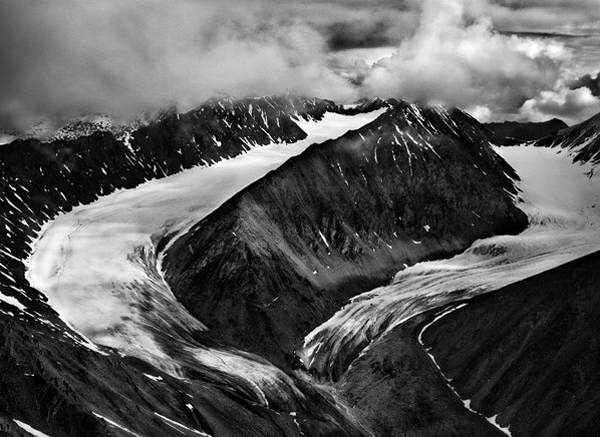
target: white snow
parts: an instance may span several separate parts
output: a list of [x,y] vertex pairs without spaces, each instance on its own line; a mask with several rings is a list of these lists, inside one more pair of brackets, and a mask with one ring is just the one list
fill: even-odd
[[424,333],[428,328],[441,319],[449,314],[466,306],[467,306],[467,303],[463,303],[458,305],[450,307],[441,313],[436,315],[434,319],[423,327],[420,332],[418,336],[418,340],[420,344],[424,346],[423,342],[422,337]]
[[510,437],[513,437],[508,427],[502,427],[496,422],[497,415],[489,418],[471,408],[471,400],[463,400],[451,384],[452,380],[446,377],[437,362],[435,358],[430,352],[431,348],[427,348],[422,339],[423,335],[427,329],[442,318],[455,311],[466,306],[468,303],[464,303],[450,307],[438,315],[421,329],[418,336],[418,341],[425,349],[429,357],[439,372],[445,380],[446,384],[456,397],[462,402],[466,409],[481,416],[485,417],[488,422]]
[[157,381],[162,381],[163,379],[162,377],[158,376],[154,376],[149,374],[143,373],[144,376],[152,380]]
[[163,278],[151,238],[169,233],[180,234],[214,210],[237,192],[313,144],[337,137],[352,129],[357,129],[381,115],[385,109],[351,116],[329,113],[319,122],[299,120],[298,124],[308,134],[307,138],[292,144],[273,144],[257,147],[240,156],[220,162],[210,167],[194,168],[163,179],[150,181],[132,190],[122,190],[101,198],[92,204],[75,207],[71,212],[62,214],[43,227],[27,265],[29,283],[47,296],[50,304],[64,320],[95,343],[116,348],[120,353],[144,359],[172,375],[182,377],[181,366],[163,348],[160,341],[185,348],[200,363],[233,373],[246,380],[260,401],[266,405],[266,392],[292,391],[293,383],[277,368],[265,364],[248,355],[241,356],[229,351],[202,348],[186,340],[194,330],[206,330],[205,326],[191,315],[175,298]]
[[91,413],[97,417],[104,420],[105,421],[110,425],[119,429],[120,429],[125,432],[136,437],[141,437],[140,435],[135,433],[123,426],[95,412]]
[[[557,154],[557,150],[525,146],[495,148],[514,168],[523,180],[519,184],[524,202],[517,205],[530,217],[530,225],[522,234],[514,236],[497,236],[476,241],[468,250],[450,259],[418,263],[399,272],[390,284],[362,294],[353,299],[330,319],[312,331],[305,339],[304,361],[312,369],[323,373],[338,354],[352,349],[357,343],[375,340],[399,324],[418,313],[450,302],[456,299],[494,290],[550,269],[591,253],[600,250],[600,177],[588,178],[589,165],[573,164],[567,154]],[[326,348],[315,349],[314,344],[328,344]]]
[[512,434],[509,429],[511,427],[503,427],[497,423],[497,416],[499,415],[495,415],[491,417],[486,417],[487,421],[494,426],[500,430],[505,434],[510,437],[512,437]]
[[322,232],[319,229],[319,234],[322,240],[328,249],[330,247],[329,244],[326,239]]
[[18,300],[11,296],[3,295],[5,294],[0,293],[0,301],[2,301],[11,305],[22,311],[25,310],[25,306],[22,305]]
[[[208,437],[212,437],[210,435],[192,428],[190,428],[178,422],[168,418],[156,412],[154,412],[154,414],[162,419],[165,423],[173,428],[178,431],[181,432],[182,429],[193,433],[197,435]],[[184,433],[182,432],[182,434],[186,434]]]
[[14,419],[12,420],[22,429],[30,434],[35,437],[50,437],[50,436],[35,429],[29,425],[18,420]]

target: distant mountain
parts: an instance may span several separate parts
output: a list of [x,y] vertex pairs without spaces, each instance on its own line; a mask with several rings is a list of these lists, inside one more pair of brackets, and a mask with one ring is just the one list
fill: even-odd
[[[599,433],[593,426],[598,398],[596,313],[597,255],[490,295],[475,299],[446,317],[437,319],[446,306],[413,317],[366,346],[346,352],[319,374],[309,373],[295,352],[308,332],[334,314],[351,297],[386,283],[404,266],[461,252],[477,239],[497,234],[515,234],[527,227],[527,217],[519,208],[518,174],[492,149],[494,145],[513,141],[460,110],[417,106],[393,99],[371,99],[346,107],[327,100],[288,96],[213,99],[184,114],[169,110],[147,123],[119,131],[103,116],[78,121],[50,140],[18,139],[0,147],[0,348],[0,435],[23,437],[38,433],[59,437],[132,436],[347,436],[472,437],[505,435],[491,420],[510,425],[513,435],[581,436]],[[217,347],[235,357],[249,357],[237,374],[190,360],[184,378],[176,378],[139,359],[88,343],[59,317],[44,294],[29,285],[24,265],[43,224],[81,204],[91,204],[100,196],[199,166],[209,166],[261,146],[307,138],[297,120],[321,120],[326,112],[352,114],[389,108],[371,123],[331,141],[316,144],[234,196],[183,235],[166,235],[157,248],[164,256],[163,271],[176,298],[210,330],[185,332],[209,356]],[[598,165],[600,116],[532,142],[538,147],[562,147],[577,161]],[[261,389],[277,391],[280,387],[249,387],[242,372],[257,373],[270,361],[278,366],[289,396],[267,398]],[[538,129],[520,127],[515,131],[538,135]],[[184,364],[187,350],[176,350]],[[439,361],[439,370],[422,342]],[[127,292],[153,293],[140,287]],[[457,395],[470,401],[475,413]]]
[[544,147],[556,147],[564,149],[572,156],[574,162],[585,163],[589,163],[593,166],[589,176],[591,177],[600,165],[600,113],[587,120],[574,126],[563,129],[553,135],[540,139],[534,143],[535,146]]
[[373,122],[336,140],[313,146],[234,197],[175,242],[167,252],[164,263],[166,277],[176,297],[195,315],[230,344],[261,354],[281,366],[290,366],[295,348],[301,346],[303,336],[330,316],[351,296],[386,283],[403,265],[434,257],[446,256],[464,250],[476,239],[498,233],[518,233],[527,225],[527,218],[513,203],[515,172],[490,147],[491,132],[463,111],[420,107],[398,101],[392,108]]
[[560,130],[569,127],[561,120],[555,118],[547,121],[538,123],[532,122],[511,122],[509,121],[493,123],[485,123],[484,125],[495,134],[500,138],[499,143],[506,144],[515,144],[539,139],[543,137],[554,135]]

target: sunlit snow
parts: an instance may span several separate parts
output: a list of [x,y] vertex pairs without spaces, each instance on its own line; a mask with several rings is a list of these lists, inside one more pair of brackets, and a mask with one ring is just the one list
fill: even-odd
[[18,420],[14,419],[13,420],[17,425],[28,433],[35,437],[51,437],[46,434],[39,431],[27,424]]
[[[158,236],[181,233],[214,210],[230,197],[312,144],[340,136],[351,129],[356,129],[372,121],[385,111],[384,109],[354,116],[326,113],[322,121],[298,121],[299,126],[308,134],[307,138],[292,144],[273,144],[254,148],[241,156],[220,162],[210,167],[195,168],[164,179],[150,181],[132,190],[120,190],[89,205],[78,206],[45,226],[28,262],[27,277],[32,286],[45,293],[51,306],[73,327],[96,343],[118,349],[120,353],[136,356],[146,360],[175,376],[182,376],[180,360],[196,360],[207,366],[218,368],[250,381],[251,388],[260,402],[267,403],[263,387],[293,392],[291,380],[273,366],[255,361],[252,357],[232,352],[199,347],[187,340],[194,331],[205,330],[205,326],[191,315],[174,297],[162,276],[154,245]],[[173,351],[165,350],[164,343],[173,344]]]
[[[305,339],[304,351],[300,353],[306,366],[321,373],[327,373],[332,364],[360,344],[367,345],[415,314],[469,295],[490,291],[542,272],[600,249],[600,178],[588,178],[589,165],[573,164],[569,155],[557,153],[557,149],[540,148],[529,146],[494,148],[514,167],[522,179],[519,185],[523,202],[518,204],[530,217],[530,226],[518,236],[497,236],[476,241],[468,250],[450,259],[418,263],[399,272],[390,284],[359,295],[326,322],[312,331]],[[326,347],[317,347],[321,343]]]

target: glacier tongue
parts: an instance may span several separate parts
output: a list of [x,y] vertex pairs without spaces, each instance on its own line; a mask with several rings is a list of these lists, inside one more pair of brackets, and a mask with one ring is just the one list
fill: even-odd
[[517,204],[529,215],[530,225],[524,232],[515,236],[496,236],[476,241],[468,250],[450,259],[418,263],[399,272],[391,284],[357,296],[329,320],[312,331],[305,339],[304,348],[299,354],[306,367],[322,375],[336,378],[372,342],[415,314],[469,295],[491,291],[550,269],[600,249],[600,178],[588,178],[590,164],[573,164],[569,156],[554,149],[521,145],[521,146],[494,148],[521,176],[522,203]]
[[307,138],[292,144],[273,144],[253,148],[241,156],[220,162],[210,167],[195,168],[163,179],[150,181],[132,190],[122,190],[101,198],[92,204],[79,206],[68,213],[61,214],[44,228],[27,263],[29,283],[48,297],[50,305],[73,327],[96,343],[117,349],[120,353],[141,358],[175,376],[185,376],[185,368],[198,364],[216,369],[245,385],[259,403],[267,404],[273,399],[290,407],[300,395],[285,374],[257,357],[231,350],[203,347],[193,340],[194,333],[205,330],[205,326],[191,315],[174,297],[161,274],[155,248],[156,241],[168,234],[172,236],[182,232],[214,210],[231,196],[313,144],[337,137],[352,129],[356,129],[372,121],[386,109],[350,116],[327,112],[321,121],[297,121],[298,125],[308,134]]

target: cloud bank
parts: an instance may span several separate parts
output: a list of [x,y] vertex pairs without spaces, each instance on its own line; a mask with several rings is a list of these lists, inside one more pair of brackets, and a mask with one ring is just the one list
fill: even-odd
[[[501,34],[497,30],[581,31],[592,28],[600,13],[596,0],[557,1],[525,0],[393,0],[283,0],[191,1],[141,0],[88,2],[24,0],[4,0],[0,4],[0,130],[24,129],[40,119],[60,122],[82,114],[101,112],[125,118],[174,104],[184,111],[211,97],[224,94],[238,96],[291,92],[347,102],[375,95],[460,106],[490,119],[498,116],[535,117],[563,112],[569,120],[577,120],[595,106],[582,89],[569,90],[566,81],[593,71],[571,71],[577,51],[554,38],[534,38]],[[586,63],[594,65],[594,45],[588,40]]]
[[519,107],[527,100],[544,89],[552,88],[561,75],[561,65],[567,56],[561,46],[501,35],[493,31],[490,20],[470,14],[482,5],[475,2],[469,10],[468,3],[452,0],[424,1],[420,25],[413,37],[401,44],[396,54],[377,63],[364,81],[365,91],[369,94],[404,96],[409,99],[426,102],[434,101],[462,107],[486,106],[492,111],[506,112]]

